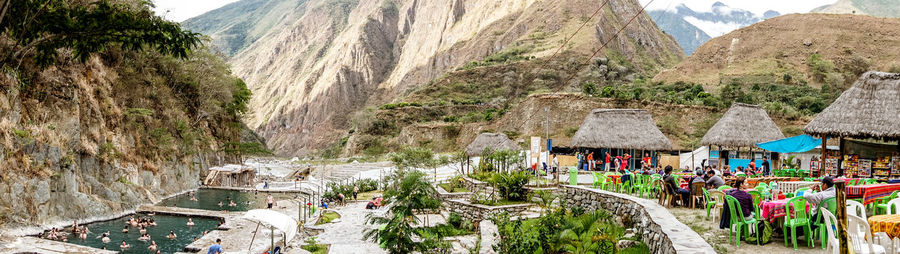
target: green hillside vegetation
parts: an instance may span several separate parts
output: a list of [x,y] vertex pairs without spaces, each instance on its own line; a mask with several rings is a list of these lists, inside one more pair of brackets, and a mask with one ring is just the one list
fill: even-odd
[[[133,137],[132,147],[124,148],[102,136],[84,137],[81,142],[90,141],[84,147],[95,141],[99,148],[98,157],[105,160],[116,159],[131,162],[168,160],[172,158],[183,158],[200,152],[225,151],[233,154],[264,153],[266,147],[240,142],[242,126],[239,120],[247,110],[251,93],[242,80],[232,75],[224,58],[200,44],[199,34],[181,29],[180,25],[153,15],[148,2],[114,3],[103,1],[81,4],[60,0],[45,1],[12,1],[8,11],[24,15],[0,15],[0,56],[3,76],[14,78],[16,85],[3,84],[3,93],[19,93],[18,98],[30,109],[23,112],[21,127],[45,134],[33,140],[76,152],[92,153],[59,141],[52,122],[48,125],[45,121],[61,121],[57,119],[47,119],[45,110],[61,107],[70,111],[67,96],[78,96],[81,101],[96,101],[101,105],[97,112],[87,108],[79,120],[90,128]],[[55,78],[71,78],[64,73],[85,73],[94,80],[57,82]],[[71,86],[77,86],[92,92],[85,94]],[[154,165],[147,163],[144,169],[157,170]],[[73,106],[90,107],[90,103]]]

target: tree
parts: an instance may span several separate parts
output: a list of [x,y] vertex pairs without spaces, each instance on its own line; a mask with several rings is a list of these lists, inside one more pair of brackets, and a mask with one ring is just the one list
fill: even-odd
[[[187,58],[191,50],[200,43],[199,34],[182,29],[178,23],[167,21],[151,12],[152,3],[148,1],[141,1],[135,6],[130,6],[123,3],[111,3],[107,0],[98,1],[86,4],[81,1],[57,0],[4,0],[0,5],[0,32],[15,43],[15,49],[8,56],[21,62],[27,57],[31,57],[39,67],[46,67],[57,62],[60,49],[71,49],[74,57],[84,62],[90,58],[91,54],[104,51],[112,45],[119,45],[125,48],[139,51],[149,47],[161,53],[182,58]],[[6,13],[14,14],[6,18]]]
[[415,251],[425,252],[426,246],[433,246],[435,239],[423,242],[413,240],[417,238],[422,239],[428,238],[422,232],[413,230],[413,225],[417,225],[420,221],[415,215],[416,213],[440,208],[441,203],[433,186],[428,182],[424,173],[415,170],[399,169],[395,176],[400,178],[392,181],[394,183],[385,190],[385,203],[390,205],[387,215],[383,216],[368,215],[367,224],[384,225],[377,229],[367,229],[364,233],[365,238],[375,241],[386,248],[391,253],[409,253]]

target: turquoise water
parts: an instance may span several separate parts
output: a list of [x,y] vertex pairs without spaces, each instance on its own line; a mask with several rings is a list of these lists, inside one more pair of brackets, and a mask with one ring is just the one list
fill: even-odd
[[[260,192],[246,192],[234,190],[214,189],[200,189],[195,192],[196,201],[191,200],[191,195],[187,193],[163,200],[156,205],[161,206],[178,207],[187,208],[220,211],[247,211],[253,209],[266,208],[266,197],[268,193]],[[277,202],[295,202],[286,200],[291,199],[301,194],[287,193],[271,193]],[[229,200],[234,201],[235,206],[229,206]],[[220,201],[223,206],[218,206]]]
[[[190,227],[186,226],[189,217],[183,216],[175,216],[158,214],[150,217],[146,214],[134,214],[135,218],[142,217],[153,218],[158,225],[147,227],[147,233],[151,235],[151,240],[156,242],[161,253],[171,253],[183,251],[184,247],[193,242],[195,237],[199,239],[205,230],[213,230],[218,226],[219,220],[210,218],[196,217],[191,217],[195,225]],[[141,241],[137,240],[141,235],[137,227],[129,226],[129,233],[121,233],[131,215],[108,221],[91,223],[87,225],[90,232],[85,240],[74,238],[72,234],[68,236],[70,243],[103,249],[104,247],[109,250],[118,251],[122,253],[150,253],[146,247],[150,246],[150,241]],[[110,242],[103,244],[100,234],[110,231]],[[132,247],[127,250],[119,250],[123,239]],[[174,230],[177,236],[176,240],[166,238],[170,230]],[[70,227],[67,227],[64,232],[72,232]]]

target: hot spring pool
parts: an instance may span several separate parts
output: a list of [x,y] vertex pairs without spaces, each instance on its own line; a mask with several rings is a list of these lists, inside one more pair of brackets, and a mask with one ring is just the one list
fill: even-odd
[[[266,196],[271,193],[277,202],[294,202],[288,200],[301,195],[300,193],[278,193],[248,192],[235,190],[217,189],[208,189],[205,188],[195,191],[196,201],[191,200],[191,195],[187,193],[166,199],[155,205],[162,206],[177,207],[218,211],[246,211],[254,209],[266,208]],[[229,200],[233,200],[236,206],[229,206]],[[218,206],[220,201],[223,206]]]
[[[129,225],[129,233],[121,233],[129,218],[133,215],[136,219],[140,217],[153,218],[158,225],[147,227],[147,233],[151,235],[151,240],[156,242],[161,253],[171,253],[183,251],[184,247],[188,245],[194,241],[194,237],[198,238],[202,237],[204,231],[213,230],[218,226],[219,220],[211,218],[166,215],[158,214],[154,216],[141,213],[122,217],[112,220],[87,224],[90,231],[86,240],[78,239],[73,234],[68,235],[69,243],[116,251],[123,253],[150,253],[146,247],[150,246],[150,241],[139,241],[138,239],[141,235],[138,229]],[[110,243],[103,243],[100,235],[108,230],[110,234]],[[120,246],[123,240],[132,247],[127,250],[120,250]],[[172,239],[166,238],[170,230],[174,230],[178,238]],[[190,227],[186,225],[189,217],[196,224]],[[63,232],[72,232],[71,227],[66,227]]]

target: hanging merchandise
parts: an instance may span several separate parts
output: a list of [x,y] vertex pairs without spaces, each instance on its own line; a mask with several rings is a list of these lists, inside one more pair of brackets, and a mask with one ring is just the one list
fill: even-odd
[[858,162],[858,169],[857,176],[860,177],[871,177],[872,169],[872,161],[868,159],[860,159]]

